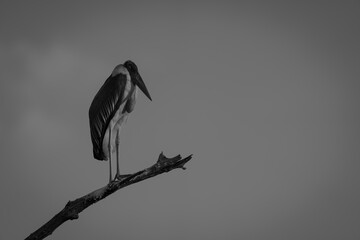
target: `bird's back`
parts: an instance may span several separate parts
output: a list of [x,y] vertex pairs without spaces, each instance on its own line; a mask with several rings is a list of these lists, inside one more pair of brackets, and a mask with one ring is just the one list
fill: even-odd
[[95,159],[102,160],[106,160],[102,147],[103,143],[103,139],[109,123],[120,106],[123,103],[128,99],[124,97],[124,91],[129,76],[125,73],[118,73],[114,75],[114,71],[113,74],[107,79],[94,98],[91,104],[89,111],[89,118],[90,124],[91,138],[93,146],[93,154]]

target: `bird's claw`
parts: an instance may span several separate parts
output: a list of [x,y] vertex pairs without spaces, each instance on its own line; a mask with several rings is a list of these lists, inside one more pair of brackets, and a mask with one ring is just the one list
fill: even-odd
[[116,174],[114,180],[112,181],[116,181],[116,180],[120,181],[124,179],[125,178],[126,178],[132,174],[123,174],[125,175]]

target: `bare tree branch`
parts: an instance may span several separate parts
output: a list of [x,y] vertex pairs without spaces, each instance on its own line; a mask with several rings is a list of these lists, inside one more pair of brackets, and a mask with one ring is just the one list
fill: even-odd
[[69,201],[64,208],[58,213],[50,220],[37,230],[30,235],[25,240],[35,240],[43,239],[51,234],[57,228],[66,221],[80,218],[78,214],[93,204],[105,198],[120,189],[133,184],[147,179],[166,172],[179,168],[185,169],[184,165],[192,159],[192,155],[182,159],[183,158],[179,155],[172,158],[166,158],[162,152],[159,156],[157,163],[150,167],[143,170],[130,175],[123,179],[119,181],[115,181],[107,185],[88,194],[73,201]]

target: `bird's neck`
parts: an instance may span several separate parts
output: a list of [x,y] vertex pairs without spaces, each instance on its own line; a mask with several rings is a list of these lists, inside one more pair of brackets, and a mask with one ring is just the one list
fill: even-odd
[[120,64],[116,66],[112,72],[111,76],[113,77],[117,75],[118,74],[122,74],[127,76],[128,79],[130,76],[130,75],[127,69],[121,64]]

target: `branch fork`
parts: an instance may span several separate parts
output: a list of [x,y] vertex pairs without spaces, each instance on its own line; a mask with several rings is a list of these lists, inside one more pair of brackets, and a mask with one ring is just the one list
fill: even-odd
[[64,208],[50,220],[24,240],[35,240],[43,239],[52,234],[52,232],[66,221],[78,219],[81,212],[93,204],[105,198],[120,189],[133,184],[147,179],[163,173],[171,171],[178,168],[185,170],[185,164],[192,159],[192,154],[185,158],[183,158],[179,155],[172,158],[168,158],[162,153],[161,153],[156,163],[150,167],[132,174],[120,180],[116,180],[86,195],[72,201],[68,201]]

